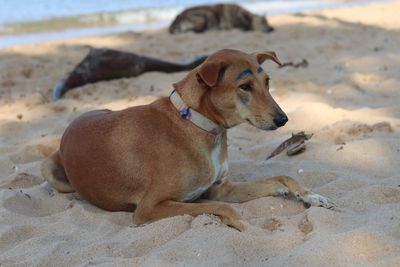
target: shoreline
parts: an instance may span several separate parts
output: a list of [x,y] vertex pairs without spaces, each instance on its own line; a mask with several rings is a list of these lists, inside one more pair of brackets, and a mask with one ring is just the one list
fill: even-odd
[[[145,9],[136,9],[118,12],[111,12],[58,18],[36,21],[16,23],[5,25],[0,25],[0,48],[8,48],[14,46],[24,45],[75,38],[97,36],[124,32],[129,31],[139,31],[159,29],[167,27],[176,15],[183,10],[183,7],[172,8],[166,7],[167,8]],[[255,13],[267,13],[269,17],[280,15],[301,13],[336,8],[361,6],[376,3],[390,2],[390,0],[356,0],[352,1],[321,1],[304,2],[300,4],[300,2],[282,3],[278,4],[274,1],[261,3],[257,2],[251,4],[247,3],[242,4],[243,7]]]

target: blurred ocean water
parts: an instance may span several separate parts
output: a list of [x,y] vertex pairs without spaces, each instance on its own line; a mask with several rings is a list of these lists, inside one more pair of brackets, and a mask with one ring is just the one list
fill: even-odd
[[[144,1],[134,0],[40,0],[0,0],[0,25],[22,22],[43,20],[47,19],[101,13],[126,11],[127,10],[137,10],[138,19],[142,24],[146,18],[153,20],[158,17],[161,20],[172,19],[175,15],[186,7],[203,4],[208,4],[224,2],[220,0],[148,0]],[[240,4],[252,11],[256,13],[267,13],[271,15],[279,13],[290,13],[319,8],[328,7],[339,3],[331,0],[241,0],[231,0],[227,2]]]
[[199,3],[218,2],[211,0],[148,0],[144,1],[132,0],[53,0],[0,0],[0,24],[42,20],[57,17],[63,17],[81,15],[92,14],[104,12],[110,12],[121,11],[129,9],[147,9],[185,6]]
[[[137,31],[167,27],[177,14],[187,7],[197,5],[221,3],[221,0],[148,0],[144,1],[134,0],[0,0],[0,48],[46,41],[107,34],[128,31]],[[367,4],[373,2],[383,2],[388,0],[263,0],[230,0],[229,3],[236,3],[257,14],[264,15],[271,15],[301,12],[326,8]],[[79,17],[81,21],[92,22],[89,27],[76,26],[60,28],[55,30],[45,28],[55,23],[51,19],[67,19],[71,17]],[[23,23],[23,29],[35,22],[46,26],[42,30],[35,32],[24,31],[14,32],[14,26]],[[100,21],[113,22],[103,25],[95,24]]]

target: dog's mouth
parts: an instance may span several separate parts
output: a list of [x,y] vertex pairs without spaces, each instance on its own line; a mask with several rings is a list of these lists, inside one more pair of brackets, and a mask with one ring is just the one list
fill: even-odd
[[254,124],[250,119],[246,118],[245,120],[251,125],[255,127],[260,129],[269,131],[276,130],[278,127],[275,125],[268,125],[265,127],[261,127]]

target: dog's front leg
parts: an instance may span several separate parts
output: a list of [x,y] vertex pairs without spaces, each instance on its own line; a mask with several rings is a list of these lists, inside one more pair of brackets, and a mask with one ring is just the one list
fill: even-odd
[[188,214],[194,216],[205,214],[213,214],[220,217],[222,222],[227,225],[232,227],[240,231],[244,231],[244,225],[240,221],[240,216],[233,208],[226,204],[220,203],[185,203],[169,200],[161,202],[155,205],[150,205],[142,202],[135,211],[134,215],[133,220],[135,224],[141,224],[148,223],[164,218],[180,215]]
[[255,181],[241,182],[232,182],[227,179],[223,180],[221,183],[213,185],[202,197],[208,199],[220,201],[233,202],[239,203],[244,202],[262,197],[271,196],[286,196],[290,194],[294,196],[299,200],[303,201],[305,204],[324,207],[330,209],[334,208],[335,204],[328,199],[322,196],[307,190],[298,183],[297,181],[290,177],[286,176],[275,176],[277,177],[267,178]]

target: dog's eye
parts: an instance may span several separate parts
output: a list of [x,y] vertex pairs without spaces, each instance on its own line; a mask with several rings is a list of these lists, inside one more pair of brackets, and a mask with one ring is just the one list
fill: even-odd
[[243,84],[239,86],[239,88],[245,91],[252,91],[253,89],[251,85],[252,84]]

